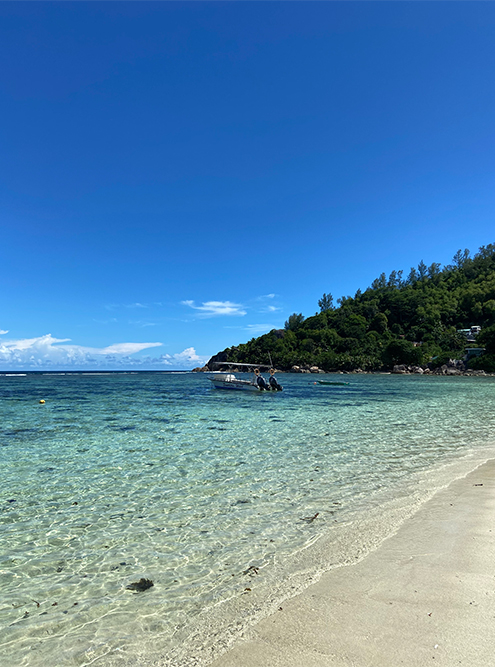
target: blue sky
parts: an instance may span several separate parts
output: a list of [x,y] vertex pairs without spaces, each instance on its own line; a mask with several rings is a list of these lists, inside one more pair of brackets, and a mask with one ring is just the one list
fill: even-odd
[[323,291],[338,297],[366,288],[383,271],[408,270],[420,262],[449,264],[456,250],[495,243],[493,216],[495,208],[495,3],[342,2],[122,3],[22,3],[0,2],[0,262],[0,369],[37,368],[192,368],[218,351],[282,325],[292,312],[314,315]]

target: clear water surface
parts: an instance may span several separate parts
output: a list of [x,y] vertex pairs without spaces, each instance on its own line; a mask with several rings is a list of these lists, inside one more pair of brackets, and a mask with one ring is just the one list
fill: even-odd
[[[345,386],[317,386],[313,375],[282,375],[283,393],[247,394],[213,389],[204,374],[137,373],[121,374],[41,374],[0,375],[0,652],[11,666],[152,664],[156,660],[175,665],[206,664],[208,643],[220,642],[225,628],[238,628],[263,611],[263,604],[276,604],[291,580],[298,554],[304,552],[305,574],[345,561],[349,555],[343,534],[373,509],[377,518],[389,501],[406,503],[431,474],[457,461],[490,455],[495,424],[495,378],[454,378],[381,375],[327,376],[350,383]],[[125,587],[143,577],[153,580],[154,586],[145,592],[135,593]],[[330,550],[340,528],[340,550]]]

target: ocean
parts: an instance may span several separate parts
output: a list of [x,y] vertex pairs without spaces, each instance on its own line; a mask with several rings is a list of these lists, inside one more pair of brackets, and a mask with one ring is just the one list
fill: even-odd
[[[327,569],[357,562],[376,546],[435,491],[495,454],[495,377],[447,377],[372,375],[324,376],[281,374],[284,392],[256,394],[215,390],[203,373],[133,373],[54,373],[0,374],[0,653],[9,667],[46,666],[205,665],[248,627],[317,579]],[[126,588],[144,577],[154,585],[141,593]],[[350,383],[344,386],[318,385],[314,381],[325,377]]]

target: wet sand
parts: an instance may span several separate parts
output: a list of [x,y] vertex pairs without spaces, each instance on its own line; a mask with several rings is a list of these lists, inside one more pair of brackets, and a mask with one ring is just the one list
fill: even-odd
[[423,667],[427,665],[442,666],[492,667],[494,663],[495,639],[495,460],[490,460],[465,477],[456,480],[429,500],[390,537],[360,562],[330,570],[301,594],[283,603],[280,609],[251,628],[223,655],[212,663],[211,667]]

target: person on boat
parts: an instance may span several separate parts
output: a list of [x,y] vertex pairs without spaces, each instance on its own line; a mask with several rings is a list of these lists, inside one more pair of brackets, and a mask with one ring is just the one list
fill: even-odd
[[254,383],[258,386],[260,390],[265,390],[269,389],[269,387],[266,381],[262,375],[261,375],[259,370],[257,367],[254,371],[255,376],[254,381]]
[[275,377],[275,371],[272,367],[269,372],[270,374],[269,380],[269,384],[272,390],[278,391],[282,391],[282,387],[278,382]]

